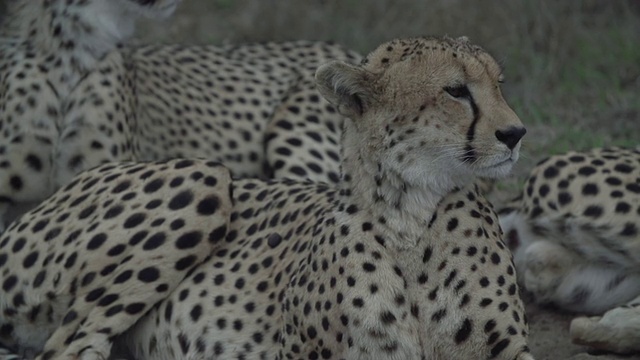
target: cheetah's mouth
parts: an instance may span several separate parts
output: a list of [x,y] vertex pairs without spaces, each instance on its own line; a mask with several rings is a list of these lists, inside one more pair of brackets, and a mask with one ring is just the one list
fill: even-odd
[[495,163],[486,167],[489,169],[493,169],[500,168],[506,166],[513,166],[517,161],[519,157],[519,152],[517,151],[513,151],[513,150],[506,154],[506,158],[500,159]]
[[507,165],[512,165],[516,162],[515,161],[514,159],[510,157],[495,164],[489,166],[488,168],[498,168]]
[[476,172],[476,175],[483,176],[491,178],[501,178],[507,176],[510,172],[518,158],[517,154],[512,154],[506,158],[499,159],[492,164],[488,164],[479,168]]

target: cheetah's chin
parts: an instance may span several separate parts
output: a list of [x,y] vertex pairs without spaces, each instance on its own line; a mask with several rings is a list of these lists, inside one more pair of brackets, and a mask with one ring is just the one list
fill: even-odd
[[502,178],[506,177],[510,174],[513,167],[516,162],[513,158],[509,158],[492,165],[480,168],[476,170],[476,175],[480,177],[493,178]]

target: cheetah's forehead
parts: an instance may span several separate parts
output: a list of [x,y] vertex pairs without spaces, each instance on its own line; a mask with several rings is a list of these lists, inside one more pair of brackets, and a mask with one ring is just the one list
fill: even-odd
[[395,63],[422,58],[427,59],[431,63],[450,66],[457,63],[464,72],[470,77],[474,77],[481,73],[488,73],[492,78],[499,79],[502,73],[502,69],[495,59],[479,46],[470,43],[466,37],[455,38],[445,37],[441,38],[431,37],[418,37],[420,38],[399,39],[393,40],[381,45],[372,52],[362,61],[362,65],[365,69],[374,73],[380,73],[384,72]]

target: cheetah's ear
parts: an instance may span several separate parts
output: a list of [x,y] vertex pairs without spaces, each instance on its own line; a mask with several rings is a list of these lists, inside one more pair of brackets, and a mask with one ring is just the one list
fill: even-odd
[[354,120],[362,116],[365,111],[367,111],[374,98],[374,93],[372,89],[372,81],[373,75],[360,67],[338,61],[334,61],[323,65],[318,68],[315,75],[317,88],[324,98],[337,108],[338,112]]

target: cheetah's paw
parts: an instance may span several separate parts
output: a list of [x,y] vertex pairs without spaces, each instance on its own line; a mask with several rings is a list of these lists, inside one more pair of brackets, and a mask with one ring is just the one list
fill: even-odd
[[530,245],[526,250],[524,260],[525,264],[523,278],[525,289],[535,296],[537,302],[547,302],[551,300],[562,280],[573,266],[572,258],[573,254],[561,246],[547,241],[537,241]]
[[576,318],[571,322],[570,333],[573,342],[577,344],[584,345],[601,350],[624,354],[640,352],[640,313],[640,308],[625,306],[609,310],[603,316],[585,317]]

